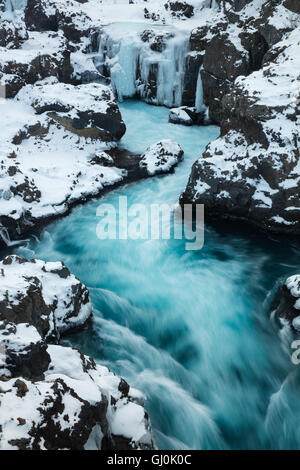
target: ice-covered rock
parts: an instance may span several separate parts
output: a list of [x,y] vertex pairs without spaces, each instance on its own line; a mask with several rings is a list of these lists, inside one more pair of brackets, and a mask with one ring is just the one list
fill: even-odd
[[169,122],[176,124],[180,124],[184,125],[189,126],[193,125],[193,121],[187,112],[184,108],[185,107],[182,107],[178,108],[174,108],[170,110],[169,115]]
[[90,314],[91,309],[87,290],[67,269],[61,262],[47,263],[37,260],[28,261],[16,256],[6,257],[0,265],[0,423],[0,449],[49,450],[152,449],[153,444],[149,420],[142,403],[144,399],[143,395],[107,369],[75,349],[47,343],[60,333],[72,330],[74,326],[82,326]]
[[299,47],[300,43],[300,30],[298,26],[270,50],[265,56],[263,68],[246,77],[237,78],[231,90],[223,99],[223,119],[221,125],[221,137],[208,145],[203,157],[195,163],[186,189],[181,198],[181,202],[205,203],[206,214],[213,216],[231,216],[245,219],[267,230],[300,233],[299,183],[300,179],[299,152],[299,107],[300,91],[299,87],[300,67]]
[[119,140],[125,133],[126,127],[122,119],[115,97],[111,88],[97,83],[93,83],[75,86],[61,83],[55,78],[51,78],[25,87],[18,94],[17,99],[32,106],[39,115],[47,111],[49,116],[61,124],[68,130],[74,133],[87,138],[98,139],[105,141]]
[[147,173],[152,176],[158,174],[169,172],[173,168],[182,160],[184,152],[179,145],[175,142],[171,140],[164,140],[150,146],[146,151],[141,157],[140,166],[146,169]]

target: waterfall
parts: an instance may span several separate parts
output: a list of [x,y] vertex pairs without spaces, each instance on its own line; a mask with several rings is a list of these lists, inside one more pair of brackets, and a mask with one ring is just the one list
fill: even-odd
[[7,228],[3,226],[0,226],[0,237],[6,246],[10,247],[20,245],[29,241],[30,240],[18,240],[12,241],[10,238]]
[[5,0],[5,11],[9,12],[13,12],[16,10],[24,10],[26,6],[27,2],[27,0]]
[[100,37],[99,54],[95,61],[96,66],[101,74],[110,77],[112,86],[120,101],[137,96],[148,103],[172,107],[181,105],[184,83],[184,77],[186,57],[188,50],[188,33],[178,31],[175,36],[167,27],[152,27],[148,30],[144,24],[134,24],[126,25],[118,23],[105,28]]

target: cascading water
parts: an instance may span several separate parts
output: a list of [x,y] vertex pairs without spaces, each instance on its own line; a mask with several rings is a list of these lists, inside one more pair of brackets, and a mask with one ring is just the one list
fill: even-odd
[[27,0],[5,0],[5,11],[12,12],[13,12],[17,10],[24,10],[25,7],[27,3]]
[[67,217],[49,226],[39,239],[18,250],[21,255],[30,258],[36,257],[48,260],[61,260],[89,287],[94,309],[94,323],[89,329],[66,340],[125,378],[132,385],[142,390],[147,398],[146,406],[152,423],[156,445],[162,449],[226,449],[296,448],[299,431],[299,387],[296,380],[288,379],[288,384],[279,390],[286,377],[295,367],[280,346],[279,334],[270,321],[267,296],[279,280],[299,271],[298,259],[300,248],[298,240],[282,244],[280,238],[273,236],[265,237],[251,229],[236,228],[223,222],[219,227],[213,228],[207,225],[204,248],[198,252],[186,251],[184,240],[99,240],[96,235],[97,218],[96,211],[100,203],[112,204],[117,209],[119,196],[128,196],[128,205],[138,202],[147,206],[154,203],[175,203],[186,184],[192,163],[200,156],[208,142],[217,137],[219,130],[213,126],[189,128],[168,124],[168,109],[148,106],[142,102],[128,101],[120,105],[127,129],[121,145],[136,153],[144,151],[147,146],[163,138],[172,138],[182,145],[186,157],[173,174],[131,184],[107,194],[101,199],[77,208]]
[[145,24],[126,24],[118,23],[105,27],[100,36],[99,54],[94,63],[102,74],[110,76],[113,87],[117,94],[119,101],[137,96],[149,103],[172,107],[181,105],[184,82],[185,63],[188,50],[188,44],[189,34],[184,31],[177,31],[174,35],[174,28],[170,29],[166,26],[152,26],[149,30]]
[[7,229],[6,227],[0,226],[0,238],[7,247],[8,247],[18,246],[28,242],[28,240],[11,240]]

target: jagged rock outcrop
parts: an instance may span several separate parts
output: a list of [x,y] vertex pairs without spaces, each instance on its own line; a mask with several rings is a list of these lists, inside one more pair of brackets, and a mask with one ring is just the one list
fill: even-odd
[[170,12],[173,17],[180,18],[190,18],[195,15],[194,14],[194,6],[191,4],[185,1],[172,0],[168,0],[165,4],[164,6],[166,10]]
[[[0,449],[41,450],[83,450],[118,449],[121,441],[123,449],[152,449],[153,445],[149,420],[142,403],[143,396],[106,368],[95,364],[92,358],[86,357],[78,350],[48,343],[50,330],[55,333],[72,331],[74,324],[78,327],[83,326],[91,312],[87,289],[74,277],[62,263],[47,263],[37,260],[28,261],[17,256],[9,256],[0,263],[1,282],[0,289],[0,393]],[[52,312],[52,319],[45,312],[45,308]],[[45,331],[43,325],[48,322],[49,329]],[[77,314],[78,306],[85,311]]]
[[273,45],[280,41],[287,32],[291,32],[297,24],[298,16],[292,9],[294,6],[282,0],[276,0],[271,2],[264,1],[251,7],[251,2],[247,1],[225,2],[224,7],[215,15],[200,26],[192,31],[190,38],[190,51],[187,56],[185,74],[183,98],[183,105],[191,106],[195,103],[197,78],[200,70],[202,82],[204,104],[208,107],[211,120],[219,125],[223,118],[222,100],[230,90],[236,78],[242,75],[246,76],[261,68],[266,53]]
[[223,99],[222,106],[223,119],[221,125],[221,137],[208,146],[202,158],[195,163],[186,189],[181,198],[181,202],[204,203],[207,215],[241,218],[251,222],[267,230],[291,233],[300,233],[299,180],[299,104],[300,92],[299,88],[300,66],[299,57],[300,31],[298,26],[293,32],[289,33],[265,55],[263,68],[246,77],[237,78],[234,85]]
[[28,37],[28,33],[26,29],[22,23],[18,24],[15,24],[10,21],[2,21],[0,24],[0,47],[5,47],[9,49],[16,49],[20,48],[22,44]]

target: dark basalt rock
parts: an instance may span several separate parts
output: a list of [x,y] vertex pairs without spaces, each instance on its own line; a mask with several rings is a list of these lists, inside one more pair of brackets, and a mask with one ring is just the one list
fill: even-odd
[[[76,5],[76,2],[70,1],[63,5],[58,4],[53,0],[29,0],[25,9],[25,22],[28,29],[34,31],[52,31],[56,32],[62,30],[67,39],[73,42],[79,42],[82,38],[84,36],[88,37],[91,19],[85,14],[83,9],[74,12],[72,8],[69,11],[68,6]],[[78,2],[82,4],[86,2]]]
[[186,18],[190,18],[194,16],[194,6],[184,1],[170,0],[168,0],[168,1],[164,6],[166,10],[171,12],[172,16],[179,18],[185,17]]
[[270,309],[274,317],[278,319],[282,319],[286,320],[289,324],[292,330],[299,332],[299,328],[296,329],[293,324],[293,320],[299,318],[300,310],[295,308],[296,301],[300,297],[295,297],[292,293],[292,285],[293,285],[300,290],[300,275],[295,275],[290,278],[283,284],[278,287],[277,292],[273,301]]
[[[41,441],[45,441],[45,446],[47,450],[65,449],[74,450],[84,450],[84,447],[93,429],[96,425],[100,426],[103,433],[107,435],[108,426],[106,418],[107,408],[107,400],[103,395],[101,401],[93,405],[79,396],[74,389],[68,386],[62,378],[54,380],[48,393],[49,395],[41,404],[39,409],[41,418],[38,424],[31,429],[30,434],[33,438],[30,449],[37,450],[40,448]],[[68,422],[68,416],[65,401],[66,396],[70,397],[72,401],[76,403],[79,411],[78,417],[74,421],[70,427],[62,426],[63,421]],[[61,416],[62,424],[57,418]],[[65,420],[63,417],[66,411]]]
[[20,47],[23,41],[28,40],[28,35],[27,30],[20,25],[16,25],[9,21],[2,21],[0,24],[0,47],[5,47],[9,49],[16,49]]
[[[41,271],[47,273],[48,277],[65,279],[70,278],[70,282],[68,288],[71,289],[70,303],[65,305],[65,315],[63,326],[55,319],[55,312],[58,300],[54,296],[51,304],[45,302],[43,283],[37,276],[30,275],[30,273],[35,266],[35,261],[29,261],[18,256],[14,255],[5,258],[0,265],[0,277],[6,277],[5,266],[15,265],[16,269],[18,264],[26,265],[28,274],[21,276],[21,280],[25,283],[25,288],[17,292],[15,298],[13,298],[7,294],[0,302],[0,320],[11,322],[17,325],[23,323],[27,323],[34,326],[42,338],[49,338],[57,343],[65,327],[73,328],[73,325],[79,317],[82,307],[89,303],[89,293],[86,287],[81,284],[76,278],[72,278],[68,269],[61,262],[59,268],[53,268],[45,263],[41,267]],[[67,289],[65,294],[67,297]]]
[[51,1],[39,0],[28,0],[25,10],[25,22],[27,29],[37,31],[58,31],[58,24],[56,10],[55,2],[50,0]]
[[206,49],[203,60],[203,69],[201,73],[204,95],[204,104],[209,107],[210,113],[210,118],[215,122],[219,124],[223,116],[222,103],[223,97],[227,94],[236,77],[243,75],[248,75],[251,71],[249,57],[244,50],[237,49],[226,32],[214,37],[211,41]]
[[148,42],[150,45],[151,50],[155,51],[156,52],[162,52],[166,49],[168,40],[174,37],[174,34],[169,32],[156,33],[154,30],[146,30],[141,34],[141,38],[143,42]]
[[284,2],[284,6],[291,11],[295,13],[296,13],[300,14],[300,5],[299,0],[285,0]]
[[52,76],[63,82],[69,82],[73,69],[70,62],[70,52],[68,48],[67,42],[61,34],[49,33],[46,39],[58,39],[60,44],[60,48],[57,54],[49,54],[36,50],[36,56],[32,60],[28,61],[24,53],[24,59],[21,63],[18,55],[15,59],[13,49],[7,60],[0,62],[0,79],[2,83],[6,85],[6,98],[14,98],[19,91],[27,84],[32,84],[39,80]]

